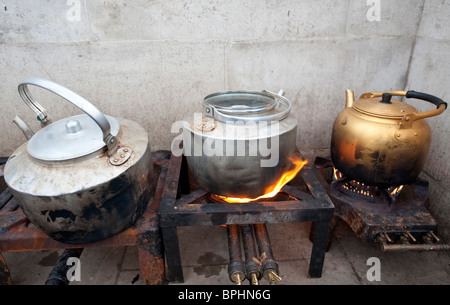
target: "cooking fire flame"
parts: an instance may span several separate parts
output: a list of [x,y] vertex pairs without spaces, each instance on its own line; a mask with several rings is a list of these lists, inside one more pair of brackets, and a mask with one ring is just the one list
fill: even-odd
[[307,160],[303,160],[295,156],[290,158],[290,161],[295,165],[294,169],[286,172],[282,176],[277,182],[270,186],[265,189],[265,194],[256,198],[243,198],[227,197],[218,195],[216,196],[227,202],[232,203],[246,203],[260,199],[265,198],[270,198],[275,196],[282,188],[286,184],[294,178],[304,165],[305,165],[309,162]]
[[[359,194],[371,197],[374,197],[373,192],[370,191],[370,186],[366,186],[364,183],[356,181],[357,180],[352,180],[349,182],[353,185],[352,189],[349,188],[348,184],[344,184],[341,186],[347,190],[352,191]],[[387,188],[388,193],[392,196],[397,197],[400,193],[404,186],[405,185],[401,185],[396,187],[392,186]],[[344,178],[344,176],[337,168],[333,167],[333,181],[335,181]],[[354,187],[356,184],[356,188]]]

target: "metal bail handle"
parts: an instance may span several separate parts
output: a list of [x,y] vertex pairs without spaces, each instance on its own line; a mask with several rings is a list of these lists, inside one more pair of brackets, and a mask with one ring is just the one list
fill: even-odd
[[109,155],[110,154],[114,153],[117,142],[115,137],[110,132],[111,128],[106,116],[93,105],[85,99],[72,91],[52,81],[46,79],[35,77],[31,77],[24,80],[19,84],[18,89],[20,95],[24,101],[37,115],[39,120],[44,126],[49,124],[50,122],[47,111],[35,100],[28,89],[28,85],[33,85],[45,89],[62,97],[80,109],[88,115],[95,121],[102,131],[103,135],[103,140],[107,146]]
[[229,115],[222,112],[213,106],[210,105],[205,107],[204,111],[206,115],[214,118],[219,121],[224,122],[233,122],[240,121],[247,122],[251,121],[255,122],[266,121],[278,121],[282,120],[288,116],[290,112],[292,107],[291,103],[288,99],[283,96],[284,92],[281,89],[278,94],[266,90],[262,90],[263,93],[273,96],[279,103],[284,105],[285,109],[281,112],[272,115],[262,116],[249,116],[251,117]]
[[404,96],[407,98],[413,98],[423,100],[434,104],[437,108],[433,110],[419,113],[413,113],[405,115],[405,119],[409,121],[414,121],[420,119],[436,116],[440,114],[447,109],[447,103],[441,99],[435,96],[426,93],[418,92],[411,90],[407,91],[397,91],[375,92],[370,92],[362,94],[359,98],[370,98],[381,97],[385,94],[389,94],[393,96]]

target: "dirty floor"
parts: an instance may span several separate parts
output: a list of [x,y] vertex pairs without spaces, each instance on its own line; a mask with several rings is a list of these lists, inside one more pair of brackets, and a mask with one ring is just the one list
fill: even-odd
[[[283,285],[332,285],[336,284],[347,285],[364,285],[368,284],[403,285],[425,284],[430,285],[450,285],[450,252],[383,253],[377,245],[362,243],[343,222],[337,226],[331,247],[326,256],[322,277],[318,279],[308,279],[307,275],[312,245],[308,239],[310,223],[290,223],[286,224],[267,224],[274,255],[278,262]],[[182,261],[185,283],[175,285],[234,285],[228,278],[227,270],[229,257],[228,253],[226,229],[220,226],[206,226],[201,227],[178,227]],[[136,247],[114,247],[112,248],[93,248],[85,249],[80,258],[80,282],[71,282],[71,285],[144,285],[140,272]],[[46,251],[2,253],[11,271],[13,285],[43,285],[63,250],[59,251]],[[380,263],[380,281],[369,281],[367,277],[368,271],[373,265],[367,263],[370,257],[378,258]],[[269,284],[263,278],[260,284]],[[248,285],[248,280],[243,283]]]

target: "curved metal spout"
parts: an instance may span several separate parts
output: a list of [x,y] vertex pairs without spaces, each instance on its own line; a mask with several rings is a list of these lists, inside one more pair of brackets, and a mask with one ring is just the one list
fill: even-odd
[[12,121],[15,123],[25,136],[28,141],[34,134],[34,133],[31,129],[19,116],[15,116],[14,120]]
[[351,108],[353,106],[354,98],[354,91],[352,90],[346,90],[346,108]]

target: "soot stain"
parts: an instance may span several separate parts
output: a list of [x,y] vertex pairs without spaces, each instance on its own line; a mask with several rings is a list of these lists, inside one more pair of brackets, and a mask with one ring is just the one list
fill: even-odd
[[206,277],[214,276],[215,275],[219,275],[221,271],[224,267],[223,265],[229,263],[227,262],[229,261],[213,252],[208,252],[203,255],[199,257],[198,261],[197,262],[202,265],[201,266],[197,266],[193,268],[193,271],[198,275],[202,275]]
[[44,266],[54,266],[57,262],[59,258],[58,252],[56,251],[52,251],[46,256],[41,259],[38,263],[39,265]]

